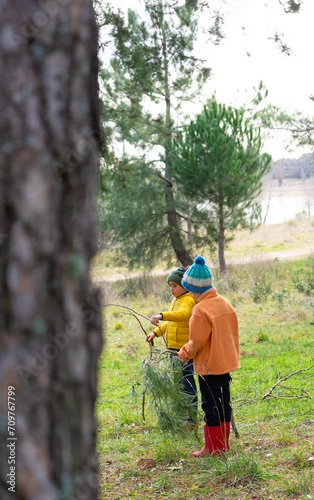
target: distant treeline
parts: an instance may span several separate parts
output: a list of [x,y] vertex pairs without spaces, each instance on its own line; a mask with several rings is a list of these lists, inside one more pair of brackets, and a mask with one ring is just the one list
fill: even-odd
[[308,178],[314,175],[314,164],[313,155],[310,153],[304,154],[298,159],[282,159],[272,162],[272,168],[271,173],[274,179],[278,179],[279,183],[285,178],[296,178],[303,179]]

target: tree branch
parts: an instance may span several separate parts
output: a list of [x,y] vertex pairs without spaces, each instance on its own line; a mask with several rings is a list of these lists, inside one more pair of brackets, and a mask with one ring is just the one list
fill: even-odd
[[[127,313],[130,314],[136,318],[140,325],[142,329],[146,336],[147,337],[148,335],[142,325],[140,321],[135,315],[137,315],[149,321],[151,319],[139,313],[133,309],[129,307],[118,304],[110,303],[106,303],[108,304],[103,304],[103,307],[114,306],[114,307],[118,307],[126,309],[132,312]],[[162,337],[165,343],[166,343],[160,327],[158,324],[157,326],[159,329]]]
[[314,367],[314,364],[308,368],[304,369],[300,369],[283,378],[278,380],[264,396],[262,396],[262,400],[263,400],[272,395],[273,390],[281,383],[286,380],[302,372],[308,371]]
[[169,187],[171,187],[172,189],[173,185],[172,182],[168,179],[163,176],[162,174],[158,173],[157,172],[157,176],[161,178],[163,180],[168,183]]

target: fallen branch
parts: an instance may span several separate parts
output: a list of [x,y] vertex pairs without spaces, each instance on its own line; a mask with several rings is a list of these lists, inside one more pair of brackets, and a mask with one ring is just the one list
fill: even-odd
[[129,307],[118,304],[109,303],[107,304],[103,304],[103,307],[112,306],[127,309],[131,311],[137,315],[140,316],[145,319],[149,321],[151,319],[139,313],[133,309]]
[[[131,312],[125,313],[128,314],[129,314],[135,317],[135,318],[139,323],[142,330],[145,334],[147,338],[148,335],[144,328],[143,328],[142,324],[137,316],[139,316],[149,321],[150,321],[150,318],[147,317],[138,312],[133,309],[129,307],[118,304],[109,303],[107,304],[103,304],[103,307],[111,306],[126,309]],[[166,342],[162,333],[161,329],[159,325],[157,325],[161,333],[161,336],[166,346]]]
[[[290,374],[283,378],[278,380],[264,396],[262,396],[262,400],[263,400],[272,395],[273,390],[281,383],[286,380],[302,372],[308,371],[314,367],[314,364],[308,368],[304,369],[300,369]],[[297,396],[299,397],[295,397],[295,398],[304,399],[304,396]]]
[[232,409],[231,418],[231,425],[232,429],[234,432],[236,438],[239,439],[240,435],[238,430],[236,424],[234,416],[234,412]]
[[155,362],[159,362],[161,357],[165,354],[170,354],[174,355],[177,353],[169,349],[166,349],[162,351],[157,355]]
[[259,495],[262,500],[265,500],[265,497],[257,490],[252,487],[249,488],[249,492],[250,494],[252,490],[253,491]]
[[125,314],[128,314],[133,316],[138,322],[142,330],[146,336],[147,337],[148,335],[141,322],[139,319],[134,313],[130,312],[126,312]]
[[146,419],[145,414],[145,406],[146,390],[147,390],[146,388],[143,392],[142,397],[142,416],[144,423]]

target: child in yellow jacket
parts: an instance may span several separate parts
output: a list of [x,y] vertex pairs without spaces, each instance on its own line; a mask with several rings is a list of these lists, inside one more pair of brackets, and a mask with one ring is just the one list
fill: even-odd
[[[155,337],[164,336],[166,342],[167,348],[177,354],[182,346],[188,342],[189,338],[189,321],[196,301],[189,292],[182,287],[181,280],[187,268],[181,267],[172,271],[166,279],[173,297],[169,311],[163,312],[151,317],[150,321],[156,327],[161,320],[165,321],[161,326],[156,328],[151,334],[147,336],[146,341],[151,343]],[[183,389],[186,394],[192,396],[191,407],[191,413],[186,423],[191,425],[196,418],[198,401],[197,390],[194,375],[193,359],[191,358],[183,367]]]
[[199,255],[192,266],[188,268],[182,279],[182,285],[198,302],[195,306],[189,323],[190,329],[189,341],[179,350],[178,357],[189,363],[189,359],[194,359],[194,369],[198,376],[200,389],[202,397],[202,408],[204,412],[204,419],[206,424],[204,428],[205,446],[198,452],[192,454],[196,457],[203,457],[205,453],[220,455],[222,451],[227,451],[229,447],[229,441],[231,414],[230,389],[231,378],[230,372],[240,369],[238,320],[236,313],[230,302],[218,294],[213,285],[213,275],[211,270],[205,263],[205,259]]

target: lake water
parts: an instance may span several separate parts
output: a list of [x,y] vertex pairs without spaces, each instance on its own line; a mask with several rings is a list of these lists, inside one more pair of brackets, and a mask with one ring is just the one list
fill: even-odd
[[263,223],[266,215],[265,225],[281,223],[293,219],[301,212],[306,212],[307,215],[314,215],[314,198],[296,197],[291,196],[287,197],[281,196],[279,197],[273,197],[269,199],[261,199],[262,211],[262,219]]

